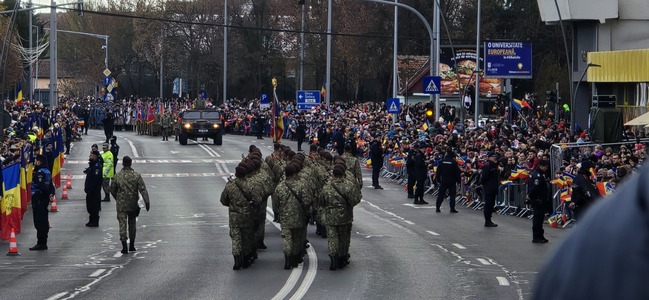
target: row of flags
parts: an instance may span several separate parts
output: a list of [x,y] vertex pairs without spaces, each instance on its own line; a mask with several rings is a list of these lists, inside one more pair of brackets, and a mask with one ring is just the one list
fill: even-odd
[[[33,174],[35,153],[31,145],[22,146],[20,153],[20,161],[4,167],[0,173],[2,184],[2,197],[0,201],[0,240],[9,240],[12,227],[17,234],[21,232],[22,218],[28,208],[28,204],[31,200],[31,186]],[[63,132],[61,128],[52,128],[52,141],[53,145],[54,159],[52,170],[52,182],[56,188],[61,188],[61,169],[64,163],[64,153]]]

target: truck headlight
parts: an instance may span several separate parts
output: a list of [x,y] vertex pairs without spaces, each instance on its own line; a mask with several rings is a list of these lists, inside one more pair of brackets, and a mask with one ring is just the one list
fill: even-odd
[[191,124],[189,123],[187,123],[182,126],[186,129],[190,129],[191,128]]
[[218,124],[213,124],[212,127],[216,129],[220,127],[219,126]]

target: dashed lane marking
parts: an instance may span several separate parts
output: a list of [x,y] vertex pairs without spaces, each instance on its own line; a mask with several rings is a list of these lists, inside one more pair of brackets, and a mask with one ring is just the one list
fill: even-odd
[[434,236],[439,236],[439,234],[435,232],[431,231],[425,231],[428,233]]
[[463,246],[462,245],[457,243],[453,243],[452,245],[459,249],[463,250],[467,248]]
[[[135,164],[209,164],[213,163],[226,164],[238,164],[242,160],[234,160],[212,159],[197,159],[193,160],[189,159],[134,159],[133,162]],[[87,164],[88,162],[87,160],[83,161],[79,160],[65,160],[66,164]]]
[[501,277],[499,276],[497,277],[496,278],[500,286],[510,286],[509,280],[504,277]]
[[121,251],[116,252],[113,256],[115,258],[122,257],[122,255]]
[[[199,177],[213,177],[224,176],[227,183],[227,176],[232,175],[229,173],[168,173],[166,174],[140,174],[144,178],[187,178],[192,177],[190,178]],[[85,179],[86,175],[72,175],[72,180],[78,180]]]
[[106,269],[99,269],[97,270],[88,276],[91,277],[97,277],[101,275],[102,273],[106,271]]
[[61,292],[63,293],[59,293],[52,296],[46,299],[47,300],[57,300],[67,295],[69,293],[65,292]]
[[407,220],[404,220],[404,222],[410,225],[415,225],[415,223],[411,221]]
[[485,259],[481,258],[477,258],[477,259],[481,264],[486,265],[491,265],[491,263],[490,263]]

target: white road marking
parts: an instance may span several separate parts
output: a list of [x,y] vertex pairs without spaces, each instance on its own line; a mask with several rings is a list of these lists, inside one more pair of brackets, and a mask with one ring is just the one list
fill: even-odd
[[132,151],[134,159],[139,157],[139,155],[135,146],[133,142],[128,139],[124,138],[128,143]]
[[457,243],[453,243],[452,245],[459,249],[462,249],[463,250],[467,248],[463,246],[462,245]]
[[222,176],[223,180],[227,183],[228,181],[228,177],[224,176]]
[[490,263],[485,259],[481,258],[477,258],[477,259],[481,264],[486,265],[491,265],[491,263]]
[[404,222],[410,225],[415,225],[415,223],[408,220],[404,220]]
[[[189,163],[196,164],[215,163],[228,164],[238,164],[242,160],[234,160],[212,159],[202,159],[192,160],[160,159],[138,159],[133,161],[134,164],[154,164],[158,163],[175,164],[181,163],[185,164]],[[65,163],[68,164],[87,164],[89,161],[71,160],[66,160]]]
[[311,247],[307,249],[307,252],[309,260],[309,266],[306,273],[301,285],[298,288],[295,293],[289,300],[297,300],[302,299],[310,287],[314,280],[317,272],[317,257],[312,245]]
[[69,293],[65,292],[61,292],[63,293],[59,293],[52,296],[46,299],[47,300],[57,300],[67,295]]
[[224,173],[231,173],[229,169],[225,163],[221,163],[221,167],[222,166],[224,171],[226,172]]
[[212,149],[208,146],[200,143],[197,143],[199,146],[200,147],[207,152],[210,156],[215,157],[221,157],[221,155]]
[[[232,175],[231,173],[178,173],[156,174],[150,174],[146,173],[140,175],[144,178],[177,178],[200,177],[213,177],[224,176],[226,177]],[[78,180],[85,179],[86,175],[73,175],[73,180]]]
[[439,234],[435,232],[431,231],[428,231],[426,232],[434,236],[439,236]]
[[97,270],[88,276],[91,277],[97,277],[102,274],[102,273],[106,271],[106,269],[99,269]]
[[122,255],[121,251],[116,252],[113,256],[115,258],[121,257]]
[[220,173],[224,173],[223,168],[222,170],[221,164],[217,163],[215,163],[215,165],[217,169],[218,172]]
[[500,286],[509,286],[510,284],[508,280],[504,277],[502,277],[499,276],[495,278],[497,279]]

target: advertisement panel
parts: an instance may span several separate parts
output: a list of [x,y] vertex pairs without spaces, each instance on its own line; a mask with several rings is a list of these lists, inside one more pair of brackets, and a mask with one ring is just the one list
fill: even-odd
[[[467,85],[475,87],[475,74],[473,74],[476,67],[476,53],[475,49],[459,48],[455,48],[455,56],[449,47],[442,47],[440,55],[440,64],[439,68],[441,79],[440,87],[442,95],[450,96],[454,95],[457,96],[466,90]],[[480,78],[479,87],[481,95],[486,95],[490,93],[496,95],[501,93],[501,78],[485,78],[484,73],[480,73]],[[483,69],[482,62],[480,68]]]
[[532,79],[532,46],[530,42],[510,41],[489,41],[485,43],[485,61],[486,65],[485,74],[486,77]]

